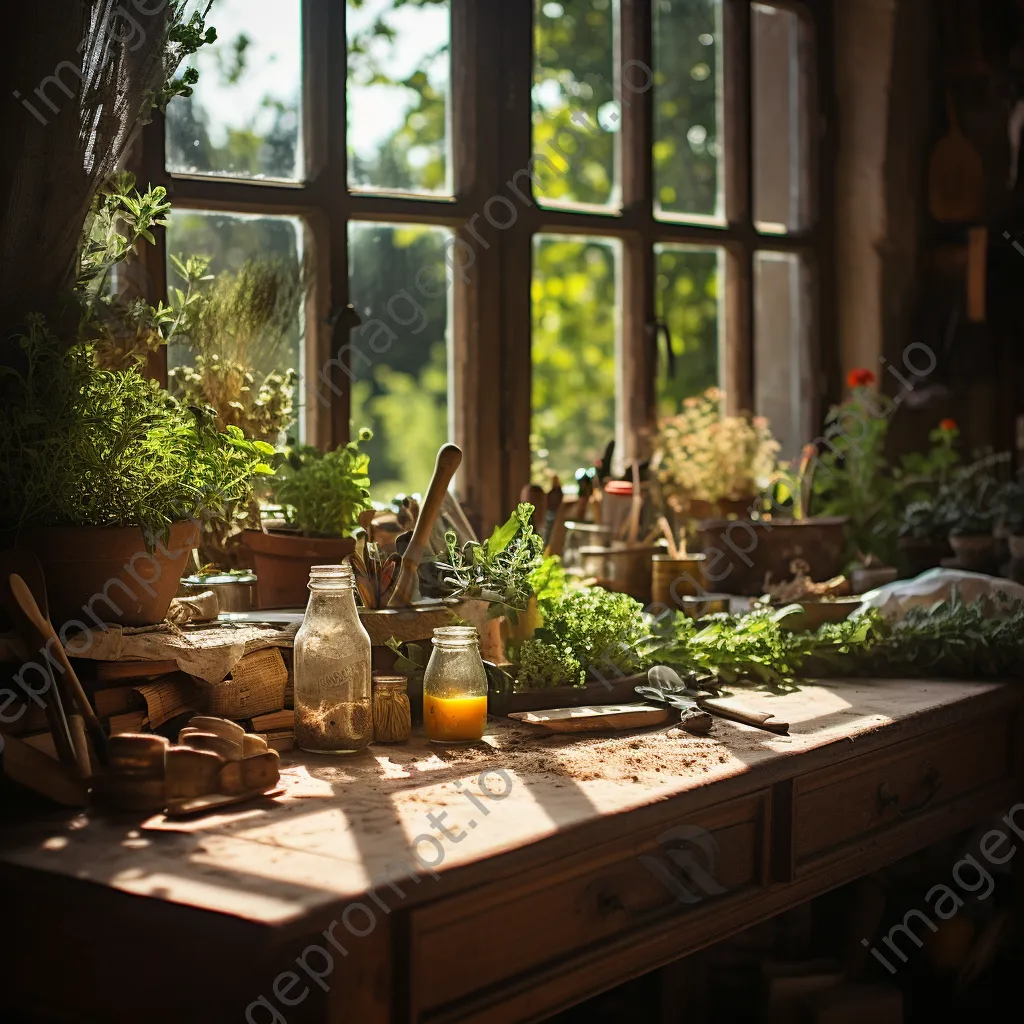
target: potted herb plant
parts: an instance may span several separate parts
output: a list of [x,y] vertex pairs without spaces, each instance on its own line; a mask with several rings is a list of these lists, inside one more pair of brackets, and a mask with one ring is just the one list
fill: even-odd
[[339,563],[355,551],[354,532],[359,525],[360,514],[373,507],[370,500],[369,456],[360,450],[360,443],[371,439],[372,431],[363,428],[356,439],[332,451],[322,452],[311,446],[294,446],[280,461],[271,483],[274,498],[283,516],[271,526],[266,518],[260,530],[245,530],[245,541],[254,555],[259,608],[305,607],[309,572],[312,565]]
[[898,533],[898,543],[902,561],[909,576],[915,576],[929,569],[940,566],[945,559],[951,558],[953,553],[949,540],[949,533],[951,526],[949,505],[940,497],[914,502],[907,506]]
[[949,542],[961,568],[982,572],[993,572],[996,559],[996,539],[993,532],[994,516],[994,509],[965,503],[958,509],[949,532]]
[[[514,659],[520,644],[532,636],[540,621],[532,575],[542,564],[543,539],[533,531],[532,520],[534,505],[521,502],[508,520],[496,528],[484,543],[470,541],[460,548],[455,532],[446,533],[447,559],[435,562],[442,583],[449,595],[463,601],[461,614],[474,620],[483,641],[488,621],[500,621],[501,639],[505,655]],[[478,602],[486,607],[486,617],[473,614],[471,605]],[[486,645],[493,651],[495,645],[492,640]]]
[[[289,345],[298,332],[303,297],[302,270],[262,259],[249,260],[235,273],[206,274],[209,261],[199,256],[170,258],[185,285],[198,278],[201,284],[190,297],[175,289],[178,301],[191,300],[187,329],[180,335],[179,356],[183,361],[169,372],[170,390],[188,405],[211,409],[220,429],[235,425],[248,436],[280,446],[294,421],[296,370],[287,368]],[[225,569],[252,566],[253,553],[245,547],[237,518],[206,526],[200,545],[201,562]]]
[[28,334],[19,340],[25,362],[0,374],[0,433],[5,439],[2,461],[5,486],[0,493],[0,529],[6,541],[33,549],[44,565],[54,619],[148,625],[161,622],[204,523],[224,517],[226,508],[248,502],[254,477],[273,472],[266,461],[273,447],[249,440],[234,426],[221,432],[204,412],[182,405],[133,367],[115,372],[98,368],[88,345],[60,346],[41,319],[30,319]]
[[747,517],[756,497],[768,483],[774,469],[779,448],[764,417],[725,415],[722,410],[724,396],[718,388],[710,388],[700,396],[686,399],[680,414],[661,420],[652,467],[657,475],[665,501],[677,515],[696,520],[729,516]]
[[769,577],[776,582],[790,578],[790,567],[795,562],[806,563],[808,577],[815,581],[829,580],[841,572],[845,559],[845,516],[809,514],[817,452],[814,446],[807,445],[796,465],[782,463],[773,472],[770,483],[758,500],[751,502],[751,508],[758,512],[757,518],[740,521],[712,520],[700,523],[698,538],[705,557],[703,565],[708,583],[721,592],[757,596],[763,592]]
[[[193,307],[196,273],[191,275],[176,307],[119,300],[105,285],[115,267],[127,260],[140,240],[148,241],[170,207],[162,187],[139,194],[130,175],[120,175],[96,197],[80,241],[74,284],[65,298],[66,314],[75,314],[75,337],[61,337],[43,314],[28,314],[0,371],[0,435],[5,436],[4,491],[0,498],[0,529],[6,542],[31,548],[44,565],[54,617],[84,624],[97,621],[136,626],[161,622],[202,529],[225,520],[251,499],[254,478],[273,472],[266,461],[273,447],[247,438],[235,425],[220,429],[208,411],[180,403],[140,371],[141,353],[129,346],[127,356],[113,368],[103,357],[128,338],[168,341],[186,326]],[[68,332],[66,319],[55,319],[56,328]]]

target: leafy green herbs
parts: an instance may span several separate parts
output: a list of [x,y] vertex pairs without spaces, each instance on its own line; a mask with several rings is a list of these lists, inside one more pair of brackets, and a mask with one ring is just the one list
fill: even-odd
[[171,523],[195,518],[208,524],[226,516],[226,507],[245,507],[252,495],[252,477],[273,472],[264,460],[274,452],[270,445],[246,440],[236,427],[220,433],[204,412],[182,405],[134,368],[114,372],[97,368],[88,346],[61,347],[38,315],[29,318],[28,334],[20,340],[21,365],[0,367],[0,434],[6,442],[0,452],[0,474],[6,483],[0,494],[0,529],[12,532],[25,525],[138,526],[155,535],[163,532]]
[[566,588],[560,596],[538,603],[544,625],[534,633],[533,643],[542,642],[562,652],[570,666],[578,664],[591,678],[614,677],[639,671],[644,665],[644,649],[651,639],[639,602],[625,594],[611,592],[598,587],[574,587]]
[[454,597],[483,599],[490,603],[489,613],[494,617],[504,615],[517,622],[519,613],[526,611],[535,593],[531,581],[532,574],[541,566],[542,538],[532,531],[533,505],[521,503],[507,521],[496,528],[485,543],[467,542],[460,550],[454,531],[446,533],[447,561],[436,563],[443,582]]
[[372,507],[369,494],[369,456],[360,450],[360,442],[371,439],[372,432],[363,427],[357,439],[330,452],[322,453],[310,446],[295,446],[277,469],[273,483],[274,497],[284,508],[287,521],[306,536],[339,537],[350,535],[358,525],[360,513]]
[[792,689],[799,674],[804,655],[809,652],[809,634],[795,634],[782,629],[781,622],[795,607],[789,606],[781,609],[760,609],[740,617],[714,616],[705,622],[697,622],[679,613],[660,626],[660,643],[653,657],[656,663],[670,665],[686,680],[694,683],[728,686],[744,679],[779,690]]
[[956,594],[948,601],[910,608],[902,620],[893,622],[874,610],[847,622],[822,626],[814,638],[815,644],[805,662],[805,671],[816,676],[852,674],[897,677],[931,676],[952,678],[1019,677],[1024,673],[1024,601],[984,597],[974,602],[964,602]]
[[800,606],[757,610],[742,616],[716,615],[698,623],[679,613],[662,617],[649,628],[638,604],[596,588],[572,588],[543,607],[545,625],[519,648],[518,690],[582,684],[587,677],[613,677],[639,671],[653,664],[669,665],[694,689],[717,690],[738,685],[762,686],[781,693],[793,690],[800,679],[845,676],[968,678],[1019,677],[1024,673],[1024,602],[987,599],[968,604],[955,596],[948,602],[910,609],[903,620],[895,623],[875,609],[843,622],[823,625],[815,633],[785,630],[783,621]]

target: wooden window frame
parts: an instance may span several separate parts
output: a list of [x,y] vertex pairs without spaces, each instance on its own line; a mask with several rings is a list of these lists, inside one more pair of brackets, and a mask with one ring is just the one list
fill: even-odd
[[[532,158],[533,0],[451,0],[451,147],[453,198],[349,190],[347,182],[346,3],[342,0],[303,0],[304,133],[308,181],[287,183],[166,172],[164,119],[158,115],[144,131],[131,163],[141,181],[165,185],[175,209],[299,216],[307,226],[315,247],[313,300],[307,313],[305,378],[330,401],[307,421],[307,439],[323,448],[348,440],[350,407],[347,375],[334,367],[331,388],[317,376],[347,338],[348,224],[361,221],[422,224],[450,228],[474,253],[472,266],[454,274],[450,396],[453,404],[454,439],[465,451],[456,490],[479,524],[486,527],[505,517],[530,475],[532,238],[545,231],[617,238],[622,244],[621,389],[618,430],[621,460],[646,458],[656,416],[655,245],[663,243],[722,247],[726,256],[724,385],[732,408],[750,408],[753,395],[753,261],[757,250],[799,253],[811,282],[809,335],[813,340],[828,334],[823,311],[832,286],[822,182],[822,122],[827,96],[821,89],[828,12],[825,0],[768,0],[769,4],[798,12],[815,59],[803,62],[805,80],[801,84],[809,133],[808,228],[786,234],[761,234],[754,225],[752,188],[751,5],[749,0],[723,0],[725,145],[723,225],[656,219],[654,205],[654,88],[634,94],[623,114],[620,148],[621,209],[605,212],[550,208],[520,203],[513,227],[496,231],[481,217],[489,198],[508,193],[508,183]],[[652,0],[620,0],[619,68],[635,61],[652,68]],[[162,231],[143,258],[151,300],[166,297],[166,248]],[[818,378],[824,366],[819,346],[810,345]],[[166,381],[165,351],[150,369]]]

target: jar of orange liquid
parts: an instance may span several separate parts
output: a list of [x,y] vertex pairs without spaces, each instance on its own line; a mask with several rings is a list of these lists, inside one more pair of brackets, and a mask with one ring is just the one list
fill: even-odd
[[423,678],[423,717],[428,739],[433,742],[452,745],[476,742],[482,738],[486,725],[488,689],[486,675],[480,654],[478,633],[474,627],[457,626],[435,628],[432,641],[433,650]]

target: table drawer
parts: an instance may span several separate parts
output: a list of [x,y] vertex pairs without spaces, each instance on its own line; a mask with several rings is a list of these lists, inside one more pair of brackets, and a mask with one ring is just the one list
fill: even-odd
[[[538,865],[537,874],[504,881],[411,912],[411,996],[414,1021],[476,1019],[466,1006],[465,1018],[458,1005],[471,999],[474,1014],[520,980],[552,967],[564,968],[578,958],[631,933],[683,915],[713,901],[722,901],[767,883],[770,797],[766,789],[621,840],[599,846],[569,862]],[[617,966],[610,955],[606,977],[613,976]],[[493,1019],[487,1011],[480,1019]]]
[[889,754],[874,752],[796,778],[793,791],[794,860],[797,867],[844,845],[855,842],[881,830],[912,826],[916,817],[1010,778],[1013,772],[1012,716],[993,716],[976,719],[898,746]]

